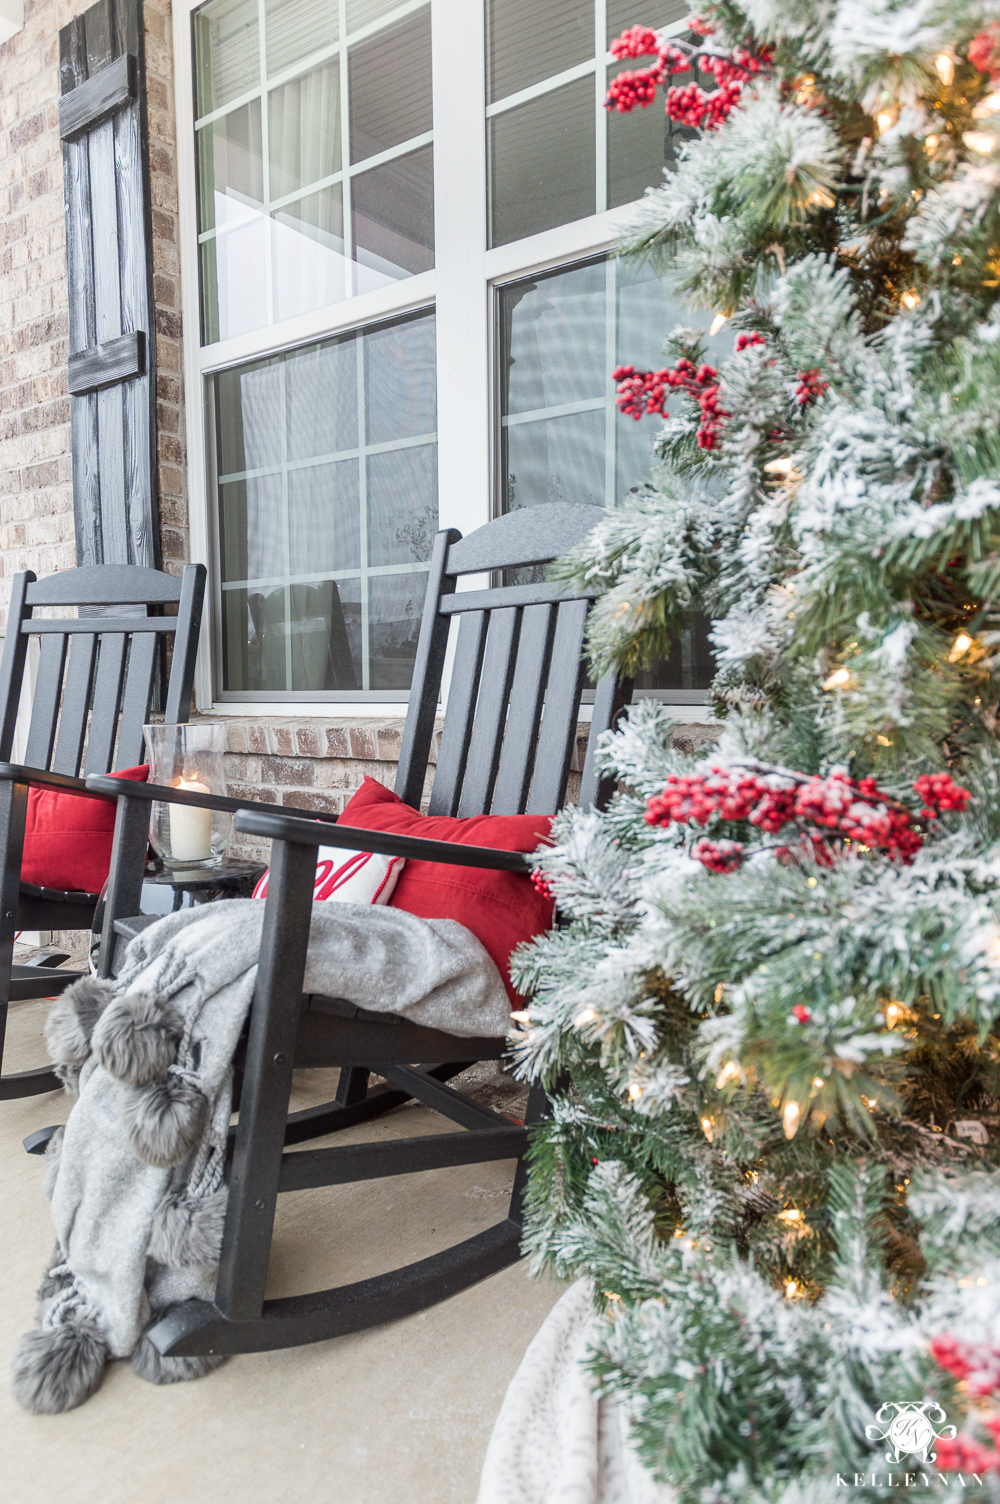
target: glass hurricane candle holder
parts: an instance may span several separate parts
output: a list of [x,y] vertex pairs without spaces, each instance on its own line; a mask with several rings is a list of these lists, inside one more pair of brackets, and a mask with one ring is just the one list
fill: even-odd
[[[152,783],[200,794],[226,795],[224,756],[227,738],[226,726],[222,723],[200,722],[188,724],[156,724],[143,726]],[[151,805],[150,842],[167,869],[210,868],[224,862],[232,828],[230,813],[156,801]]]

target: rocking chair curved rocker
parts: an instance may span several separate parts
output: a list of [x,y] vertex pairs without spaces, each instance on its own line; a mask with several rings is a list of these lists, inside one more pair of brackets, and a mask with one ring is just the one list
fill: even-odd
[[[103,931],[102,974],[110,974],[113,949],[154,919],[135,919],[140,878],[127,832],[144,824],[151,798],[235,811],[237,829],[273,841],[258,977],[241,1060],[242,1087],[230,1169],[228,1206],[214,1303],[190,1301],[168,1310],[147,1334],[160,1353],[177,1357],[271,1350],[338,1336],[419,1311],[517,1261],[520,1251],[526,1131],[546,1110],[545,1094],[533,1087],[524,1127],[470,1100],[445,1083],[475,1061],[502,1057],[505,1038],[467,1039],[302,991],[318,845],[334,845],[457,865],[527,872],[522,854],[345,828],[333,816],[305,818],[247,807],[245,803],[92,776],[87,787],[118,797],[118,836]],[[587,506],[553,504],[504,516],[464,538],[453,528],[435,538],[395,792],[416,808],[423,794],[451,620],[458,616],[457,648],[430,805],[432,815],[552,813],[564,800],[584,681],[582,637],[593,597],[549,584],[496,585],[458,593],[458,579],[547,563],[577,543],[594,526],[595,510]],[[506,1219],[453,1247],[394,1271],[334,1289],[281,1299],[263,1298],[278,1194],[451,1166],[516,1158],[520,1159]],[[424,1137],[284,1153],[285,1147],[376,1117],[414,1097],[454,1121],[459,1131]],[[594,761],[598,735],[617,721],[632,688],[609,674],[597,686],[580,802],[602,804],[612,789],[598,778]],[[292,1071],[295,1066],[342,1067],[336,1102],[288,1116]],[[372,1073],[387,1083],[370,1087]]]

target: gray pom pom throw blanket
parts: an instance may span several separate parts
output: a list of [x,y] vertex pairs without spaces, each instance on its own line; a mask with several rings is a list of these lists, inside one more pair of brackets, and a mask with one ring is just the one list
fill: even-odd
[[[45,1179],[57,1239],[39,1295],[36,1329],[23,1338],[14,1355],[13,1387],[20,1404],[37,1413],[59,1413],[82,1403],[98,1388],[107,1359],[131,1357],[135,1373],[160,1384],[200,1376],[219,1359],[163,1359],[143,1335],[165,1307],[187,1299],[212,1299],[225,1210],[224,1164],[231,1109],[232,1057],[253,997],[265,904],[235,899],[167,916],[131,941],[114,981],[80,980],[52,1006],[46,1028],[48,1051],[68,1091],[79,1093],[67,1124],[49,1143]],[[313,911],[304,990],[341,997],[367,1009],[403,1014],[417,1022],[465,1036],[502,1036],[509,1027],[509,1003],[500,975],[477,939],[453,920],[423,920],[389,907],[316,902]]]

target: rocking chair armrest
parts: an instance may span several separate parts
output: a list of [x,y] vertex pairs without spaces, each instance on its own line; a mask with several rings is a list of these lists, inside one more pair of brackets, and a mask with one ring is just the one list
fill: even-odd
[[0,780],[52,788],[60,791],[76,793],[105,792],[90,789],[87,781],[82,778],[53,772],[28,766],[8,763],[0,763]]
[[[252,802],[219,795],[194,793],[174,787],[117,778],[112,775],[89,775],[85,782],[86,790],[108,796],[134,798],[148,802],[163,802],[232,813],[259,807]],[[308,818],[334,824],[338,817],[330,813],[308,811]]]
[[437,841],[394,833],[339,825],[334,829],[317,829],[312,816],[303,818],[244,807],[234,820],[235,828],[241,832],[302,845],[338,847],[452,865],[527,873],[531,870],[525,855],[519,852]]

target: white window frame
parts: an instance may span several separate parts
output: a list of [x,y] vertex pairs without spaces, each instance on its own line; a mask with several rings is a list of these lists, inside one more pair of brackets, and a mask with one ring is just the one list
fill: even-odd
[[[264,717],[384,718],[405,712],[406,696],[383,695],[356,702],[320,700],[243,701],[215,699],[217,560],[215,556],[206,419],[206,378],[227,368],[410,312],[433,309],[436,313],[439,525],[467,533],[491,519],[495,462],[493,367],[494,290],[497,285],[608,251],[615,242],[622,217],[632,206],[623,206],[493,249],[487,249],[485,32],[483,0],[431,0],[435,245],[435,268],[290,319],[204,346],[200,343],[200,285],[191,16],[202,0],[173,0],[181,287],[184,316],[183,358],[190,556],[208,567],[211,607],[205,612],[195,685],[198,706],[229,716]],[[606,191],[606,115],[602,107],[608,68],[620,66],[598,51],[596,64],[584,64],[489,108],[490,113],[594,71],[598,127],[596,134],[598,195]],[[704,692],[676,691],[663,696],[679,707],[703,704]],[[595,44],[605,35],[605,0],[596,0]],[[413,0],[403,0],[400,17],[413,11]]]

